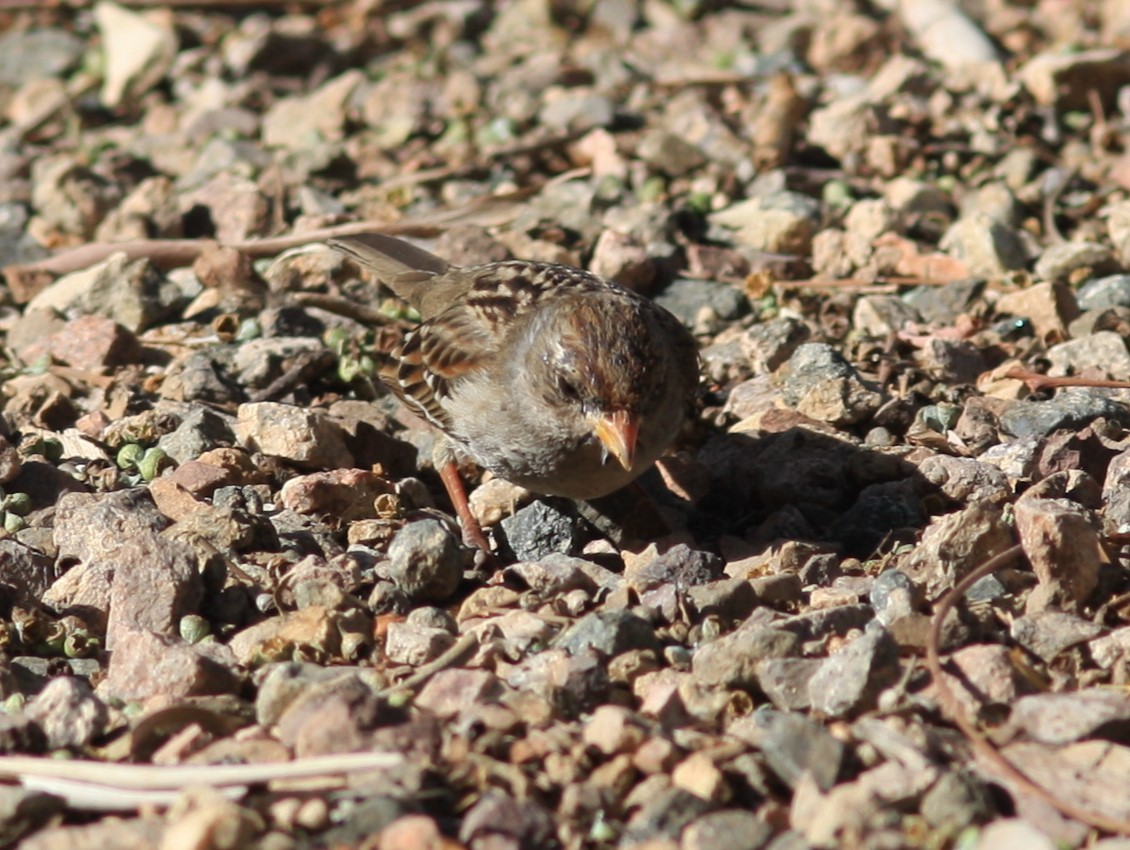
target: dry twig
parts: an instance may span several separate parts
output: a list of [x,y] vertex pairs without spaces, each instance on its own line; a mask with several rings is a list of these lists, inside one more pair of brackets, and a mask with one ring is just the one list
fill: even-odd
[[1039,799],[1067,817],[1104,831],[1121,834],[1130,834],[1130,822],[1108,817],[1088,811],[1058,797],[1054,793],[1035,783],[998,750],[967,717],[957,700],[942,669],[939,648],[942,626],[947,616],[975,583],[1001,569],[1022,553],[1022,546],[1016,545],[991,558],[966,575],[940,600],[934,613],[926,643],[926,661],[937,695],[938,704],[944,716],[954,723],[969,741],[974,752],[985,760],[1018,789]]

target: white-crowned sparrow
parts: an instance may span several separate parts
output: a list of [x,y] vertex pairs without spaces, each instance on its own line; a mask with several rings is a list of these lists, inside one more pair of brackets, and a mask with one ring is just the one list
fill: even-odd
[[[377,277],[420,313],[421,323],[406,334],[381,369],[381,380],[412,409],[441,430],[461,453],[498,476],[540,494],[590,499],[616,491],[646,470],[671,445],[690,406],[699,379],[695,339],[672,314],[650,300],[583,270],[556,264],[515,260],[461,268],[402,240],[372,233],[331,239],[328,244],[375,271]],[[483,535],[474,525],[453,463],[442,465],[441,473],[467,531],[482,546]]]

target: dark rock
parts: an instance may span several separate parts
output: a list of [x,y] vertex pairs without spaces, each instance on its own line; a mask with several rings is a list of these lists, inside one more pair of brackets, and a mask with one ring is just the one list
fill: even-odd
[[680,590],[715,580],[722,575],[724,562],[721,557],[713,553],[692,549],[684,544],[678,544],[648,563],[642,568],[627,575],[630,584],[641,592],[663,585],[671,585]]
[[999,423],[1003,431],[1016,437],[1045,436],[1059,429],[1079,429],[1102,417],[1126,426],[1130,424],[1130,409],[1123,405],[1087,389],[1072,388],[1064,390],[1049,400],[1041,401],[1019,401],[1014,403],[1000,416]]
[[547,502],[539,500],[526,506],[501,522],[501,528],[507,544],[518,560],[536,561],[548,555],[557,553],[568,555],[581,549],[581,525],[575,517]]

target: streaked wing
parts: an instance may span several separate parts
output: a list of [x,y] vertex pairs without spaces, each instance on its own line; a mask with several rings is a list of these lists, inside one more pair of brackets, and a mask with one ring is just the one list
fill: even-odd
[[[443,403],[458,382],[487,365],[505,345],[506,338],[524,324],[524,318],[540,300],[554,297],[562,284],[568,283],[571,293],[581,289],[603,289],[608,285],[591,274],[564,266],[512,261],[459,269],[454,267],[431,284],[462,295],[446,308],[406,334],[400,346],[391,353],[381,369],[381,379],[403,401],[437,427],[451,434],[451,421]],[[429,294],[422,293],[421,300],[426,302]]]

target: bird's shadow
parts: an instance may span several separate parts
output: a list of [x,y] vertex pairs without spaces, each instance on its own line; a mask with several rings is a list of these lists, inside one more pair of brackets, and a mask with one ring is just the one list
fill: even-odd
[[676,530],[688,531],[697,546],[715,550],[723,537],[739,538],[755,544],[785,539],[825,544],[845,555],[865,559],[902,541],[911,541],[930,516],[948,507],[937,486],[926,480],[915,465],[899,457],[826,434],[798,424],[776,433],[757,435],[741,433],[713,433],[703,442],[691,461],[700,496],[692,502],[674,495],[654,469],[639,481],[648,499],[629,488],[581,508],[581,514],[617,543],[629,544],[655,539]]

